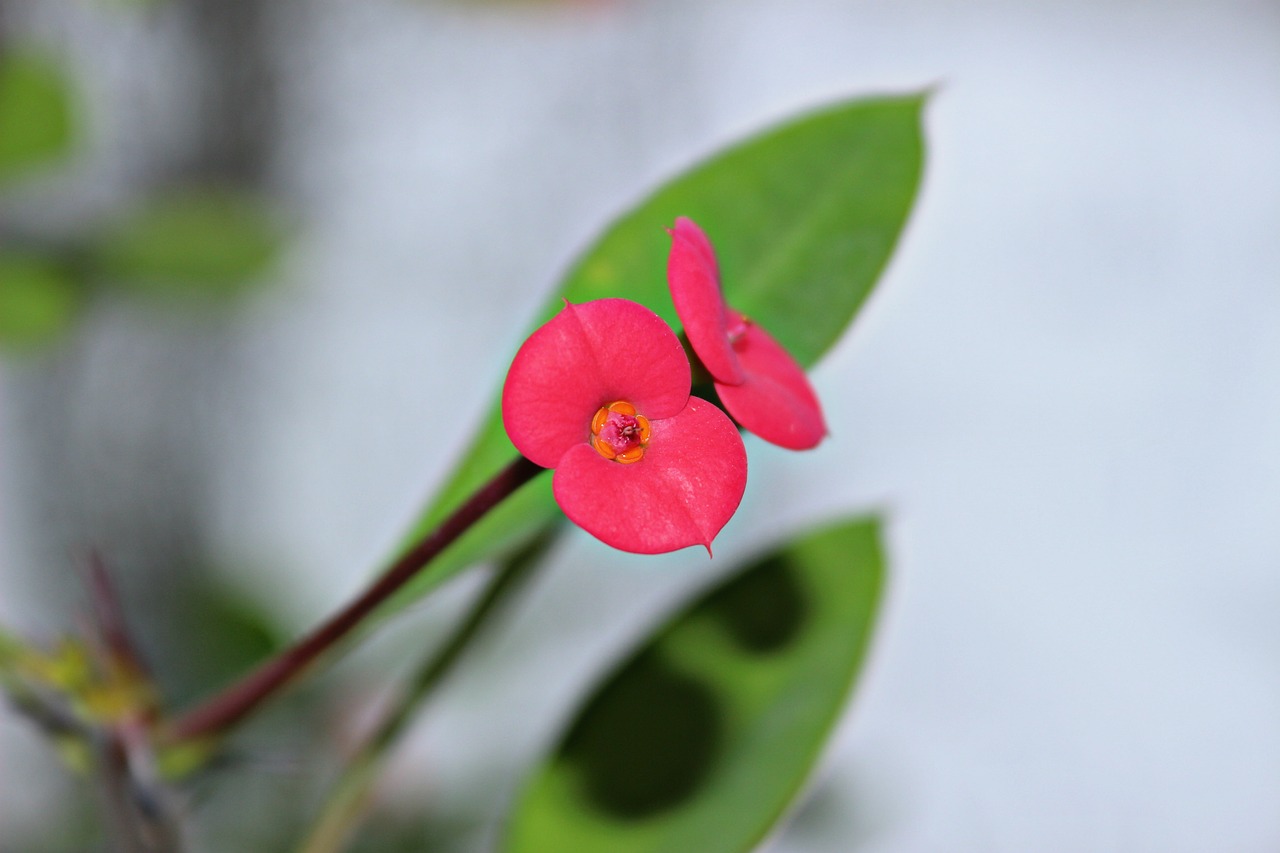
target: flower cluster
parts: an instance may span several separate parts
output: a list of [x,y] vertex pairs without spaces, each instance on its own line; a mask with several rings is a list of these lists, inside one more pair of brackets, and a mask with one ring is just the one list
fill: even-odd
[[525,340],[513,361],[503,388],[502,409],[505,428],[516,449],[539,466],[555,469],[552,486],[556,501],[570,519],[608,545],[635,553],[660,553],[700,544],[706,548],[735,512],[745,491],[747,468],[745,449],[736,424],[768,441],[794,450],[814,447],[826,433],[819,403],[801,368],[769,334],[724,303],[717,262],[709,240],[692,221],[680,217],[673,228],[667,278],[685,336],[733,421],[713,403],[691,395],[692,368],[680,340],[661,318],[640,304],[619,297],[569,305]]

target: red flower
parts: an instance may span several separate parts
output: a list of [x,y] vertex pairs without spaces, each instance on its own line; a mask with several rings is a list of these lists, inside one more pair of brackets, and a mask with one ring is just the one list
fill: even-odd
[[722,296],[718,266],[712,245],[701,229],[688,218],[679,217],[671,231],[673,241],[668,263],[668,278],[673,301],[691,347],[711,377],[724,407],[742,427],[770,442],[791,449],[807,449],[816,446],[827,432],[818,400],[802,368],[779,343],[754,322],[730,308]]
[[507,435],[523,455],[540,466],[555,469],[553,488],[557,502],[569,518],[605,543],[622,550],[640,553],[661,553],[700,543],[707,547],[738,507],[746,484],[746,452],[735,425],[714,405],[690,395],[690,365],[677,337],[660,317],[637,303],[615,297],[566,307],[527,339],[514,358],[503,389],[502,412]]

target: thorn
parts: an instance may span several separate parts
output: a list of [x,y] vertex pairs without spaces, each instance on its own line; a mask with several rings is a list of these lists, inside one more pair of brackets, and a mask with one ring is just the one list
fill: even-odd
[[104,560],[97,550],[92,549],[88,558],[88,582],[97,632],[104,649],[115,664],[126,666],[135,676],[149,681],[149,670],[138,651],[128,629],[119,597]]

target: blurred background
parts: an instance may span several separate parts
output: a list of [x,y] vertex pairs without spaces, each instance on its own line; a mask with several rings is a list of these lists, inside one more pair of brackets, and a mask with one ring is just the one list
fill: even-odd
[[[726,143],[792,114],[850,95],[937,88],[927,112],[929,159],[923,192],[892,266],[852,331],[813,374],[833,435],[817,450],[798,456],[749,440],[753,480],[711,563],[701,554],[629,558],[576,533],[430,706],[389,775],[361,850],[486,850],[523,770],[554,738],[580,691],[670,606],[745,555],[811,522],[861,508],[888,511],[892,582],[869,666],[813,786],[768,851],[1265,851],[1280,848],[1280,392],[1280,6],[1273,2],[640,2],[430,2],[426,0],[0,0],[0,61],[28,82],[0,97],[45,103],[45,158],[0,151],[0,548],[0,626],[47,643],[84,621],[83,564],[93,548],[111,565],[148,654],[175,702],[189,701],[329,612],[383,560],[473,430],[533,312],[592,234],[656,183]],[[297,837],[335,752],[477,587],[464,576],[249,727],[225,770],[197,786],[189,806],[196,850],[283,850]],[[71,777],[24,719],[0,712],[0,850],[91,850],[98,820],[89,787]]]

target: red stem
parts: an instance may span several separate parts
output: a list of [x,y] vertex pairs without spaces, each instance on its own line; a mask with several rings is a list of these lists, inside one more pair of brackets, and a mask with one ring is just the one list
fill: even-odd
[[231,727],[253,711],[322,654],[341,640],[480,518],[544,469],[521,457],[501,471],[488,483],[477,491],[437,528],[406,553],[360,596],[296,643],[175,721],[169,731],[174,739],[183,740],[212,735]]
[[104,561],[98,551],[94,550],[89,553],[88,572],[88,582],[98,635],[105,653],[110,656],[111,663],[129,668],[130,675],[143,679],[149,678],[149,673],[129,630],[117,591]]

